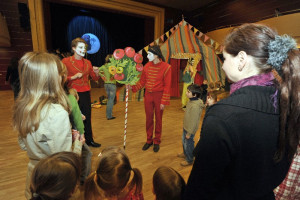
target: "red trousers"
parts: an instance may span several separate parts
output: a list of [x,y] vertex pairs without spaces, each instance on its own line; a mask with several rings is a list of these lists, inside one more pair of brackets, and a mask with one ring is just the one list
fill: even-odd
[[[147,143],[150,144],[154,141],[154,144],[161,144],[162,121],[163,110],[160,109],[161,100],[163,93],[164,92],[151,92],[151,93],[146,91],[145,94],[144,102],[146,117],[146,125],[147,139]],[[155,135],[153,140],[154,119],[154,113],[155,115]]]

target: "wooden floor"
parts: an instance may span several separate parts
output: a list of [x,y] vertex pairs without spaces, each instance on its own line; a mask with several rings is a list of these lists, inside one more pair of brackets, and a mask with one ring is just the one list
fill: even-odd
[[[151,147],[148,151],[142,151],[142,147],[146,140],[145,125],[145,119],[144,106],[143,102],[129,102],[128,111],[128,118],[127,139],[126,152],[130,159],[132,166],[140,169],[143,176],[143,191],[145,200],[153,200],[152,187],[152,177],[155,169],[163,165],[170,166],[177,170],[187,181],[192,166],[186,167],[179,166],[182,159],[176,157],[177,153],[182,152],[182,145],[181,141],[183,117],[184,112],[181,108],[181,99],[171,99],[171,105],[166,107],[163,118],[163,130],[161,148],[158,153],[154,153]],[[11,124],[13,100],[13,95],[12,91],[0,91],[0,128],[1,132],[0,147],[0,199],[9,199],[14,200],[25,199],[24,194],[25,183],[28,159],[27,154],[19,148],[17,141],[17,132],[13,131]],[[123,147],[124,121],[125,102],[118,102],[114,107],[113,113],[116,119],[112,120],[107,120],[105,116],[105,106],[97,109],[95,108],[92,109],[92,124],[95,141],[102,144],[101,148],[91,148],[93,153],[92,166],[93,171],[97,162],[97,154],[105,147],[113,145]],[[100,95],[105,94],[103,89],[95,87],[92,91],[92,101],[97,100]],[[200,127],[194,140],[198,141],[199,137]]]

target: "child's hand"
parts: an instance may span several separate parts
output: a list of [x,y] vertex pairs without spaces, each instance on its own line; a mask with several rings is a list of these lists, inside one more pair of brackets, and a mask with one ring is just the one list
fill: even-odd
[[74,141],[79,139],[80,135],[79,131],[78,131],[74,129],[72,129],[72,142],[74,142]]
[[186,139],[190,139],[190,135],[186,135],[185,137]]
[[85,142],[85,138],[84,134],[81,134],[79,138],[79,140],[83,145]]
[[81,114],[83,122],[86,118],[85,115]]
[[78,72],[79,73],[77,73],[73,76],[70,78],[73,80],[79,78],[81,78],[83,74]]

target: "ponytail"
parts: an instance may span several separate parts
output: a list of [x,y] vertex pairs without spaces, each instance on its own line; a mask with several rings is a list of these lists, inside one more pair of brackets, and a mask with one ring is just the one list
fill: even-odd
[[[86,200],[97,200],[101,194],[99,192],[98,186],[96,181],[95,180],[95,176],[98,176],[96,172],[92,173],[91,173],[85,181],[84,189],[85,187],[84,198]],[[98,180],[98,177],[97,178]]]
[[288,52],[288,56],[282,66],[282,81],[280,85],[281,94],[280,95],[280,133],[279,137],[278,150],[275,156],[275,161],[279,161],[283,158],[287,151],[289,161],[292,160],[298,146],[300,137],[300,74],[300,54],[299,50],[293,49]]
[[135,193],[136,195],[142,192],[142,191],[143,184],[142,175],[139,169],[137,168],[133,168],[132,171],[134,172],[134,176],[130,184],[130,188],[133,188],[135,185],[136,187]]

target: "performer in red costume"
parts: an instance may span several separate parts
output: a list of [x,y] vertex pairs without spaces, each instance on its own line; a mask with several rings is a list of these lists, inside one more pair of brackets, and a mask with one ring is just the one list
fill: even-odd
[[86,143],[90,146],[95,147],[99,147],[102,145],[95,142],[94,143],[91,124],[91,102],[90,91],[89,76],[91,76],[93,80],[97,81],[99,79],[98,72],[99,71],[98,67],[92,67],[91,63],[89,60],[82,58],[85,56],[87,45],[84,39],[80,38],[77,38],[72,41],[71,46],[74,55],[63,59],[62,62],[66,65],[68,72],[67,79],[69,83],[68,86],[77,90],[79,96],[79,100],[78,104],[83,115],[85,115],[86,119],[84,122],[84,127]]
[[[149,61],[144,67],[140,80],[137,84],[131,87],[133,92],[137,92],[141,88],[145,87],[145,96],[144,101],[146,117],[146,123],[147,141],[142,149],[146,150],[154,143],[153,151],[158,153],[160,146],[161,141],[162,123],[162,118],[163,112],[165,105],[169,105],[170,101],[171,75],[171,67],[168,63],[164,62],[165,60],[162,54],[159,46],[156,45],[149,47],[147,59],[148,57]],[[155,114],[155,135],[153,140],[154,118],[154,112]]]

